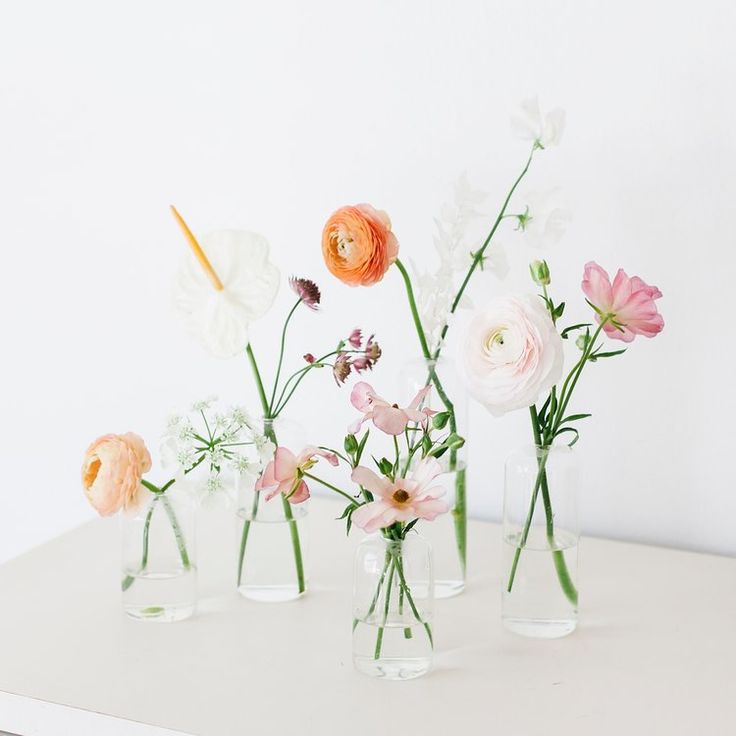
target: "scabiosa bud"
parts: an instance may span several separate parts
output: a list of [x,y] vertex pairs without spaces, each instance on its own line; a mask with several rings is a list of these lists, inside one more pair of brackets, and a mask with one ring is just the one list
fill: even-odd
[[314,282],[308,279],[292,277],[288,280],[292,289],[300,298],[304,304],[313,310],[317,310],[321,297],[320,290]]
[[351,373],[352,366],[350,360],[346,354],[342,353],[338,355],[338,356],[333,366],[333,375],[338,386],[343,384]]
[[362,333],[360,329],[356,327],[351,333],[348,339],[349,344],[355,349],[359,349],[361,347],[362,339]]
[[311,364],[315,362],[315,357],[314,355],[310,353],[306,353],[303,357],[303,358],[307,363]]

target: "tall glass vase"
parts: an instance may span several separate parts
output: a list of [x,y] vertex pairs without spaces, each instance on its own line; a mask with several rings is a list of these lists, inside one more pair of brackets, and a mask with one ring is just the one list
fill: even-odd
[[432,625],[434,588],[431,545],[417,533],[409,533],[404,541],[388,539],[381,534],[373,534],[363,540],[356,551],[354,569],[353,600],[353,662],[357,670],[370,676],[393,680],[400,680],[416,678],[428,672],[432,666],[433,643]]
[[123,608],[127,615],[138,620],[161,622],[173,622],[189,618],[195,611],[197,594],[195,535],[196,503],[186,492],[172,490],[161,494],[146,494],[144,502],[135,510],[121,513],[122,537],[122,586]]
[[579,473],[576,454],[566,446],[541,447],[532,445],[520,449],[510,455],[506,461],[503,526],[503,574],[504,584],[502,614],[505,627],[517,634],[540,638],[558,638],[573,632],[577,626],[578,610],[577,571],[579,537],[578,498]]
[[[238,479],[238,542],[237,587],[240,594],[249,599],[265,602],[281,602],[295,599],[306,593],[308,580],[307,557],[307,543],[308,501],[298,504],[291,504],[281,495],[267,502],[261,493],[255,491],[255,482]],[[279,418],[275,420],[262,418],[264,435],[277,446],[282,445],[298,453],[304,445],[304,433],[301,425]]]
[[[447,492],[446,498],[451,507],[451,513],[443,515],[432,523],[419,522],[418,528],[431,544],[434,554],[435,594],[437,598],[447,598],[461,593],[465,588],[467,560],[467,444],[458,450],[446,453],[440,459],[444,467],[444,475],[438,480],[445,485]],[[449,411],[451,416],[444,430],[457,432],[460,436],[467,437],[468,413],[467,394],[461,383],[454,361],[448,358],[442,357],[437,360],[414,359],[405,363],[401,370],[401,396],[408,400],[426,385],[431,387],[423,404],[437,411]]]

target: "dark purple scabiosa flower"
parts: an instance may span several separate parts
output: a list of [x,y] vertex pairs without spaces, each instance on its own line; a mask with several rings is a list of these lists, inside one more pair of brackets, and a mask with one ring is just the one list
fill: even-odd
[[316,311],[320,302],[321,296],[318,286],[312,281],[308,279],[292,277],[288,280],[293,291],[297,294],[304,304],[311,309]]

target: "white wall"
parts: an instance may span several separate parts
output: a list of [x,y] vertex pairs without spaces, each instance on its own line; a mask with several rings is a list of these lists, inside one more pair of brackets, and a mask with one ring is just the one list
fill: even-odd
[[[0,8],[0,291],[3,490],[0,496],[0,560],[13,555],[93,515],[80,493],[78,471],[85,444],[103,431],[139,431],[154,447],[165,414],[211,391],[253,404],[255,398],[245,361],[215,362],[185,335],[170,308],[170,282],[184,244],[166,209],[174,201],[198,231],[233,226],[255,229],[268,236],[281,271],[315,277],[324,291],[324,312],[301,315],[293,355],[328,343],[357,324],[377,332],[386,352],[374,384],[390,388],[399,365],[416,348],[396,271],[373,290],[350,290],[329,277],[319,254],[319,238],[324,218],[338,205],[366,200],[391,212],[405,259],[431,257],[432,220],[461,170],[489,194],[489,217],[522,163],[527,146],[509,136],[508,113],[522,97],[539,92],[544,105],[566,107],[569,124],[561,147],[540,155],[524,190],[563,185],[576,217],[562,243],[548,253],[557,293],[569,301],[572,315],[586,315],[578,282],[586,259],[642,275],[662,288],[666,329],[655,341],[636,340],[628,355],[589,370],[575,405],[595,413],[578,447],[588,469],[583,522],[588,533],[736,554],[736,497],[730,459],[734,451],[733,339],[730,321],[736,262],[733,223],[736,117],[732,36],[736,14],[730,2],[498,2],[159,2],[4,2]],[[475,458],[470,500],[475,515],[499,517],[502,461],[508,450],[529,437],[524,412],[496,421],[474,406],[470,444]],[[337,441],[352,412],[327,375],[315,377],[293,406],[321,441]],[[511,251],[515,274],[505,285],[484,281],[486,290],[527,288],[525,264],[533,255],[509,229],[501,239]],[[255,328],[254,343],[265,364],[271,363],[278,315],[291,298],[283,291],[276,312]]]

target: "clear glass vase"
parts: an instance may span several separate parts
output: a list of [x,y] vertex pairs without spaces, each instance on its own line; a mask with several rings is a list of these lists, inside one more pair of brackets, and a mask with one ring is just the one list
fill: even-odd
[[354,567],[353,604],[353,662],[357,670],[370,676],[392,680],[413,679],[426,673],[431,669],[433,653],[433,638],[432,627],[434,596],[434,587],[431,545],[420,535],[411,531],[403,541],[395,541],[378,534],[366,537],[357,548]]
[[[290,504],[281,494],[267,502],[254,488],[255,482],[238,479],[238,542],[237,587],[239,593],[249,599],[264,602],[282,602],[296,599],[306,592],[308,583],[307,548],[308,501],[298,504]],[[304,433],[301,425],[279,418],[275,420],[262,419],[265,435],[276,445],[286,446],[297,454],[304,446]]]
[[[428,524],[420,523],[421,531],[431,542],[434,554],[435,594],[436,598],[447,598],[461,593],[465,589],[467,558],[467,508],[466,499],[467,477],[467,444],[456,451],[446,453],[441,459],[446,470],[440,481],[447,487],[447,499],[451,506],[451,512]],[[409,400],[426,385],[432,385],[423,404],[437,411],[451,411],[452,416],[444,431],[452,431],[467,438],[468,416],[467,394],[460,380],[454,361],[444,356],[433,362],[422,358],[406,362],[401,370],[401,398]]]
[[197,596],[197,579],[195,542],[196,504],[187,493],[171,491],[161,494],[146,494],[144,502],[135,510],[122,513],[122,585],[123,609],[128,616],[140,620],[159,622],[173,622],[189,618],[195,611]]
[[579,537],[578,500],[579,472],[575,453],[566,446],[543,447],[531,445],[520,449],[510,455],[505,463],[505,480],[503,530],[503,578],[504,582],[502,614],[505,627],[518,634],[539,638],[557,638],[572,633],[577,626],[578,612],[577,570]]

